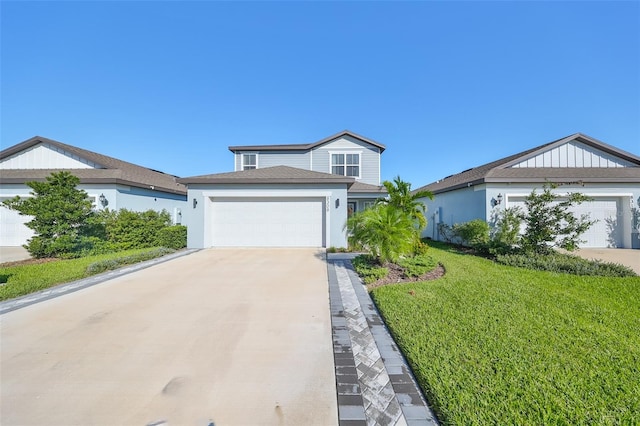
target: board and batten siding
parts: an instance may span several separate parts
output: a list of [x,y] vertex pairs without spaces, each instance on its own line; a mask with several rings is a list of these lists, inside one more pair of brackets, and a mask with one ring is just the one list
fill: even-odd
[[575,142],[568,142],[552,149],[546,151],[519,163],[512,165],[512,168],[564,167],[606,168],[623,167],[633,167],[633,164],[620,158],[597,149],[583,143]]
[[313,159],[312,171],[331,173],[330,158],[330,153],[343,151],[346,152],[351,151],[360,153],[360,177],[359,181],[374,185],[380,185],[380,154],[378,148],[372,146],[351,137],[343,137],[314,149],[312,153]]
[[15,169],[80,169],[103,168],[94,163],[81,158],[58,148],[45,143],[41,143],[21,152],[0,161],[0,170]]

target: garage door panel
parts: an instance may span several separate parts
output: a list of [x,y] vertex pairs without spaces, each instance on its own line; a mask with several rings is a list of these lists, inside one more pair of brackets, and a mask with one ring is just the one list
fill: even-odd
[[212,198],[212,240],[214,246],[283,247],[320,247],[324,245],[324,198],[266,198]]
[[[577,217],[588,214],[589,220],[596,220],[596,222],[579,238],[584,241],[579,247],[588,248],[623,247],[622,241],[623,237],[621,220],[618,216],[621,212],[619,198],[615,197],[598,197],[593,200],[583,203],[570,209]],[[508,207],[519,206],[524,212],[525,208],[524,197],[509,197]]]
[[33,216],[26,216],[20,215],[17,211],[9,209],[3,206],[0,206],[0,245],[5,246],[21,246],[27,242],[34,235],[33,231],[24,224],[31,220]]

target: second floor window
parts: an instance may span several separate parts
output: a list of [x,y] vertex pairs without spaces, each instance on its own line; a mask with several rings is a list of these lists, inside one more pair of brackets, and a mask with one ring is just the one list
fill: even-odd
[[358,178],[360,177],[360,153],[331,153],[331,173],[334,174]]
[[257,154],[243,154],[242,157],[242,170],[247,170],[256,169],[257,167]]

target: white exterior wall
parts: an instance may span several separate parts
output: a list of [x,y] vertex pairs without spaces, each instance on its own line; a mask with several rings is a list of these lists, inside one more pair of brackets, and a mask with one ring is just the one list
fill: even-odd
[[[251,184],[236,184],[202,185],[190,184],[188,194],[188,208],[182,213],[188,228],[188,248],[204,248],[211,247],[213,234],[211,213],[212,207],[212,197],[323,197],[325,201],[326,220],[325,239],[327,247],[347,247],[346,233],[343,229],[347,215],[347,194],[346,185],[319,185],[273,184],[267,185]],[[337,207],[336,200],[340,200]],[[194,208],[194,198],[196,203]]]
[[478,185],[444,193],[436,194],[432,201],[426,198],[420,200],[426,207],[427,226],[422,233],[422,237],[431,238],[435,240],[441,240],[437,228],[437,223],[445,223],[450,226],[457,223],[462,223],[479,218],[487,221],[487,214],[485,208],[485,199],[486,189],[484,185]]
[[0,170],[15,169],[72,169],[95,168],[101,168],[100,166],[58,148],[45,143],[41,143],[26,150],[22,151],[0,161]]
[[[617,231],[622,237],[622,248],[640,248],[640,242],[638,232],[640,225],[640,211],[638,207],[640,203],[640,185],[631,183],[627,184],[621,183],[614,184],[596,183],[587,183],[583,185],[562,185],[551,192],[562,195],[572,192],[578,192],[593,198],[604,197],[618,199],[619,210],[617,219],[618,227]],[[491,184],[487,190],[487,206],[486,211],[487,217],[491,217],[492,209],[490,202],[492,198],[498,199],[496,195],[500,194],[504,197],[501,204],[494,209],[502,209],[514,206],[510,200],[521,199],[531,193],[533,189],[542,190],[543,184],[539,184]]]
[[[103,193],[108,202],[106,208],[117,210],[124,208],[134,211],[141,211],[152,210],[159,211],[166,210],[171,214],[173,224],[184,224],[183,215],[187,205],[186,196],[120,185],[79,184],[77,188],[85,191],[98,210],[105,209],[98,200]],[[31,188],[23,184],[3,184],[0,188],[0,201],[17,196],[24,197],[29,197]],[[23,240],[20,245],[28,242]]]
[[572,168],[580,167],[595,168],[630,167],[634,166],[632,163],[580,142],[573,141],[567,143],[546,151],[538,155],[516,164],[510,167],[519,168],[553,167]]
[[[437,223],[443,222],[449,225],[466,222],[475,219],[482,219],[492,224],[500,210],[514,206],[514,199],[519,202],[534,189],[542,190],[543,184],[526,184],[490,183],[434,195],[434,200],[420,200],[428,207],[427,214],[428,224],[421,236],[440,240],[437,229]],[[583,186],[579,185],[563,185],[552,191],[560,195],[570,192],[579,192],[590,197],[597,199],[601,197],[616,199],[619,210],[616,218],[617,226],[616,233],[621,236],[622,248],[640,248],[640,240],[638,232],[640,228],[640,186],[636,184],[622,184],[588,183]],[[498,200],[498,194],[502,195],[502,203],[493,207],[492,200]]]

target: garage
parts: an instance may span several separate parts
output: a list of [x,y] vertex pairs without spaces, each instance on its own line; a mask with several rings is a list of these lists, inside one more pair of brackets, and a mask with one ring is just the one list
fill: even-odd
[[[570,210],[579,217],[582,215],[587,214],[591,220],[598,220],[581,236],[581,240],[586,241],[579,247],[588,248],[609,248],[624,247],[623,240],[623,223],[619,220],[620,204],[620,197],[592,197],[594,200],[583,203]],[[508,207],[515,206],[519,206],[524,209],[524,197],[514,197],[509,199]]]
[[17,247],[27,243],[27,240],[31,238],[34,234],[32,230],[25,225],[25,223],[30,221],[31,216],[23,216],[19,214],[19,212],[12,210],[0,205],[0,245],[5,246]]
[[212,245],[218,247],[325,247],[325,214],[324,198],[300,197],[218,197],[211,200],[212,235]]

